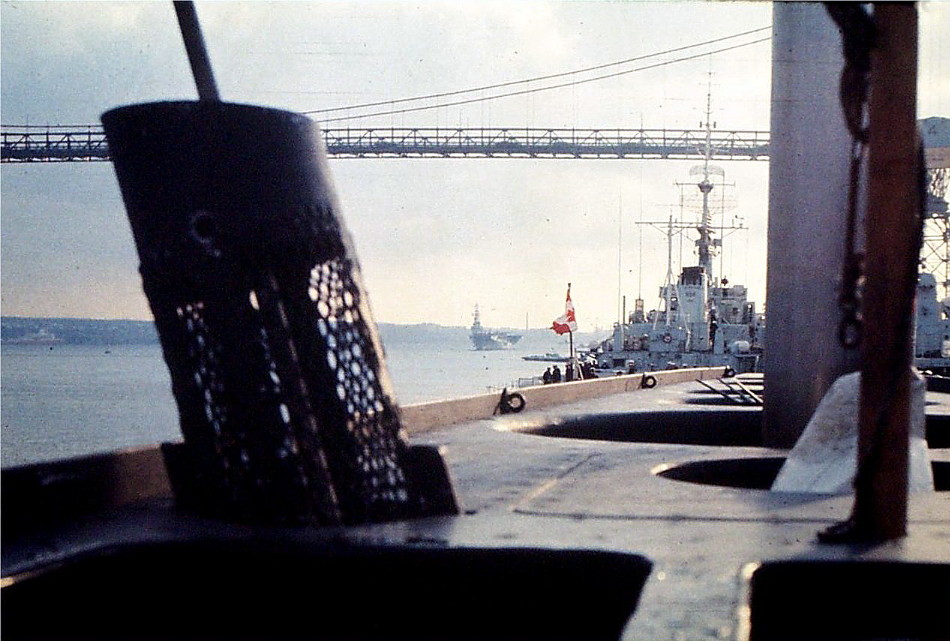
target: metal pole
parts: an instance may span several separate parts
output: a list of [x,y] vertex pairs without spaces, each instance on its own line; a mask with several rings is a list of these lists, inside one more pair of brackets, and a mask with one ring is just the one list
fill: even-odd
[[844,258],[851,139],[839,103],[839,80],[843,64],[839,33],[821,3],[778,2],[773,5],[773,54],[767,296],[768,326],[764,369],[767,391],[763,413],[763,443],[769,447],[789,448],[794,445],[831,383],[841,375],[859,368],[859,356],[856,350],[847,351],[838,343],[838,278]]
[[216,101],[220,100],[212,69],[193,2],[184,0],[174,0],[174,6],[200,100],[205,101]]

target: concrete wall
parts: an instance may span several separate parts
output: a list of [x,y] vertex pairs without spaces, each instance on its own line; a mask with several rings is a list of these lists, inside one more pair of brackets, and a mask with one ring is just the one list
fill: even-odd
[[[715,367],[660,371],[530,387],[513,390],[525,397],[525,411],[586,400],[614,394],[640,391],[644,376],[653,376],[657,386],[723,377],[724,367]],[[460,422],[493,418],[501,394],[492,393],[455,399],[405,406],[401,408],[403,423],[410,434],[440,429]]]

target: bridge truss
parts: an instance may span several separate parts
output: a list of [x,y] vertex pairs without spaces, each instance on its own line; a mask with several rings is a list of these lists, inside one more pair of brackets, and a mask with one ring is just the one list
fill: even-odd
[[[706,137],[706,130],[523,128],[332,128],[324,130],[328,155],[340,158],[577,158],[703,159]],[[37,127],[2,126],[2,163],[109,161],[109,150],[102,128],[96,124],[77,127],[59,126]],[[769,134],[763,131],[715,131],[712,135],[713,158],[717,160],[768,160]]]

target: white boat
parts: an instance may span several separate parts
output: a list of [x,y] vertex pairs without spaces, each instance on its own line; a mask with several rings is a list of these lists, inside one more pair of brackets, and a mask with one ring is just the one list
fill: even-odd
[[51,332],[45,328],[40,328],[38,331],[26,334],[22,336],[5,341],[10,344],[31,345],[52,345],[61,344],[66,341],[56,336]]
[[566,362],[570,360],[569,356],[559,354],[552,352],[541,354],[535,354],[524,356],[521,358],[526,361],[549,362]]

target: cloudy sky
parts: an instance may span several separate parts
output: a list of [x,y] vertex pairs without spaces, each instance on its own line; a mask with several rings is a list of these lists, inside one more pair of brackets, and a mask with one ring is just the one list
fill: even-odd
[[[666,272],[666,237],[645,223],[680,215],[678,183],[688,180],[692,161],[502,159],[331,159],[331,170],[356,247],[377,321],[468,325],[477,302],[487,325],[498,326],[546,326],[563,311],[564,288],[569,281],[582,331],[606,327],[617,318],[621,294],[631,303],[639,293],[652,308]],[[772,12],[767,2],[448,1],[198,2],[197,8],[223,99],[307,112],[522,81],[513,90],[543,87],[529,79],[622,61],[770,25]],[[131,103],[196,97],[171,2],[5,2],[0,3],[2,124],[93,124],[109,108]],[[150,318],[136,269],[137,260],[112,169],[106,162],[2,166],[2,314],[116,318]],[[326,127],[408,126],[634,128],[696,128],[705,117],[707,90],[712,89],[712,119],[720,130],[769,130],[770,46],[767,42],[648,70],[632,69],[677,57],[673,54],[607,69],[631,71],[614,78],[489,101],[324,123]],[[767,162],[720,162],[737,197],[726,223],[741,219],[747,230],[729,235],[718,269],[734,283],[747,284],[755,300],[764,303]],[[950,2],[927,2],[922,7],[920,116],[950,116]],[[692,237],[675,243],[674,259],[693,264]],[[723,44],[750,42],[762,33]],[[334,117],[358,115],[355,111],[333,112]],[[395,104],[366,111],[392,111]]]

